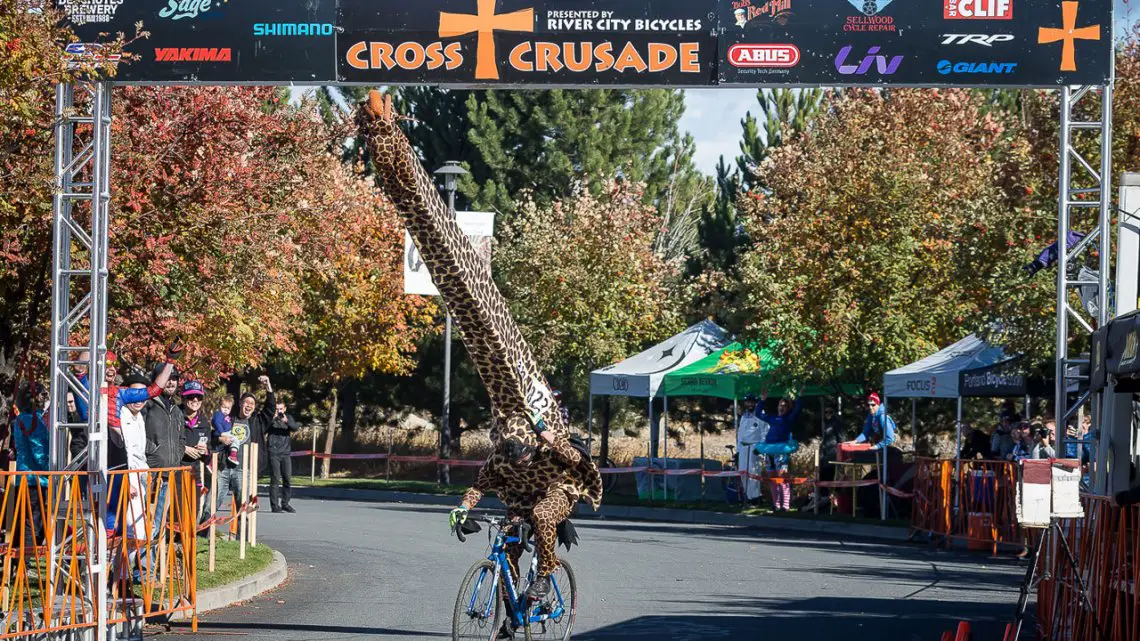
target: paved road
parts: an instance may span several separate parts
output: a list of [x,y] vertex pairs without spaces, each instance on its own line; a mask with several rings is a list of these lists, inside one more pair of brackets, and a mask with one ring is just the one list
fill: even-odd
[[[583,544],[567,554],[578,575],[582,603],[573,639],[584,641],[827,639],[890,641],[936,640],[960,618],[974,621],[975,639],[997,638],[1014,606],[1024,566],[1017,562],[902,545],[733,528],[609,521],[583,520],[577,523]],[[446,510],[438,507],[307,500],[296,500],[297,515],[263,513],[259,520],[259,537],[282,552],[289,561],[290,578],[284,586],[249,603],[202,615],[197,637],[178,627],[160,640],[241,638],[257,641],[413,640],[450,638],[450,616],[459,580],[468,566],[486,553],[486,537],[460,544],[446,533]]]

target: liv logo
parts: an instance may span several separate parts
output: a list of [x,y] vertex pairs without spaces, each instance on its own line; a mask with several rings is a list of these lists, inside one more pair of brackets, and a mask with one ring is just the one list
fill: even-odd
[[159,16],[163,18],[168,18],[172,20],[179,20],[185,18],[193,19],[215,7],[221,4],[226,4],[230,0],[167,0],[167,6],[159,11]]
[[852,59],[852,64],[848,64],[849,57],[853,47],[849,45],[842,48],[837,55],[835,61],[835,67],[840,74],[847,75],[866,75],[874,65],[879,75],[890,75],[896,72],[903,59],[901,55],[890,57],[879,55],[880,46],[871,46],[866,54],[856,65]]

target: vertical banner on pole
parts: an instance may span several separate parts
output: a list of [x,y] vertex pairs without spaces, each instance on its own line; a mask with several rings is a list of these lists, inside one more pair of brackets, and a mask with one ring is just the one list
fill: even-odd
[[663,477],[663,500],[668,500],[668,437],[668,396],[663,396],[663,412],[662,417],[663,427],[662,427],[664,446],[663,454],[664,458],[664,462],[663,466],[666,473]]
[[208,568],[210,573],[215,572],[216,536],[216,524],[218,504],[217,499],[218,467],[218,453],[214,451],[211,455],[211,475],[209,505],[210,515],[210,523],[208,532],[209,536],[209,549]]
[[257,542],[258,498],[259,464],[259,443],[255,442],[251,444],[251,450],[250,481],[251,490],[249,495],[250,515],[250,544],[256,546]]
[[241,446],[242,450],[242,459],[245,464],[241,474],[240,487],[240,495],[234,502],[238,510],[239,536],[239,558],[244,560],[246,555],[247,515],[245,502],[247,498],[249,462],[249,451],[250,445],[247,443]]

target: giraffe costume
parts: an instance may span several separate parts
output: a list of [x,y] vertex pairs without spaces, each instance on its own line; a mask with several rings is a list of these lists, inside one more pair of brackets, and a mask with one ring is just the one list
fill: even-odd
[[[570,444],[568,428],[530,350],[478,253],[449,213],[433,183],[397,123],[390,98],[373,90],[358,114],[366,145],[386,196],[399,211],[437,287],[457,325],[468,352],[489,392],[494,420],[490,436],[495,449],[480,470],[475,485],[466,492],[460,506],[472,510],[486,492],[493,491],[508,506],[508,516],[528,518],[533,526],[540,560],[538,577],[547,577],[560,566],[555,552],[557,525],[567,518],[577,500],[584,499],[596,510],[602,499],[602,481],[595,463]],[[506,443],[534,449],[528,464],[521,464],[505,454]],[[553,444],[540,440],[533,428],[541,421],[552,428]],[[510,550],[513,574],[518,577],[517,561],[523,549],[518,544]]]

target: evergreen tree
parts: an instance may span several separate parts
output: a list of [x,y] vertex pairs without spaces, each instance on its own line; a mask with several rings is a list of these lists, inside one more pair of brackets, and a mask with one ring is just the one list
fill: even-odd
[[743,187],[748,192],[762,186],[757,179],[757,169],[773,150],[781,145],[788,139],[804,131],[819,112],[823,97],[823,90],[819,88],[809,89],[794,89],[758,90],[757,97],[760,109],[760,119],[756,118],[749,111],[741,122],[744,137],[740,144],[741,154],[736,160]]

